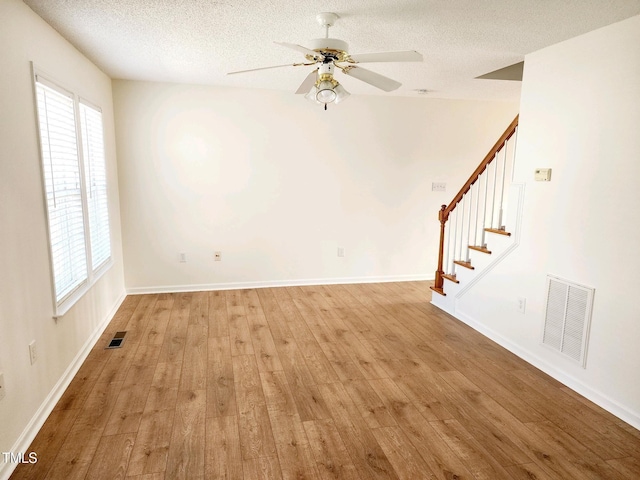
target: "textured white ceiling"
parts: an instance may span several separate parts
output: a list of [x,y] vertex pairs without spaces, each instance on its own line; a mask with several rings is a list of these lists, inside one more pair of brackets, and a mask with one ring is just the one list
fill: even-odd
[[114,78],[274,89],[294,92],[312,67],[291,67],[230,76],[224,75],[231,71],[298,62],[304,59],[301,53],[273,44],[278,41],[307,45],[309,39],[323,37],[325,33],[316,21],[316,14],[325,11],[336,12],[340,17],[329,36],[349,42],[351,54],[415,49],[424,55],[424,63],[367,64],[366,68],[403,82],[401,89],[389,94],[340,73],[335,75],[351,94],[420,95],[415,90],[427,88],[431,97],[516,100],[519,96],[520,82],[497,80],[477,80],[473,78],[524,60],[525,54],[640,13],[640,0],[328,0],[322,1],[296,0],[23,0],[38,14],[109,75]]

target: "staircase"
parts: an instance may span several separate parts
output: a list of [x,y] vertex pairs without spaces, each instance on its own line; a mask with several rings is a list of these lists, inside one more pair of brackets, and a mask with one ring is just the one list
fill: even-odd
[[438,294],[432,296],[432,303],[450,313],[455,312],[455,297],[459,297],[486,273],[515,246],[516,241],[507,227],[508,224],[515,227],[518,212],[513,207],[521,202],[521,186],[511,184],[511,174],[513,167],[517,137],[518,115],[508,127],[450,203],[442,206],[439,212],[440,234],[438,261],[434,285],[430,288]]

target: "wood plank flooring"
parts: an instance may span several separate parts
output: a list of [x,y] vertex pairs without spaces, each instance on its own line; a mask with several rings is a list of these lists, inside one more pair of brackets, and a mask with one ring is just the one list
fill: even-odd
[[[128,296],[29,449],[39,454],[37,464],[19,464],[11,479],[134,479],[141,480],[182,479],[439,479],[530,479],[640,479],[640,432],[558,383],[473,330],[430,305],[429,283],[423,282],[302,287]],[[122,349],[105,350],[108,341],[119,329],[128,331]]]

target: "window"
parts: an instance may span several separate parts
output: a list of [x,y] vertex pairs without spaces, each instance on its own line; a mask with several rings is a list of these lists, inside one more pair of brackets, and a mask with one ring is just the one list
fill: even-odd
[[87,204],[89,224],[92,266],[93,270],[97,270],[110,258],[111,252],[107,198],[107,190],[106,169],[104,153],[103,128],[101,112],[83,103],[80,103],[81,130],[82,134]]
[[55,303],[55,316],[61,316],[79,299],[107,267],[111,256],[111,249],[107,195],[106,168],[104,150],[102,114],[99,110],[37,74],[35,80],[43,178],[46,200],[49,240]]

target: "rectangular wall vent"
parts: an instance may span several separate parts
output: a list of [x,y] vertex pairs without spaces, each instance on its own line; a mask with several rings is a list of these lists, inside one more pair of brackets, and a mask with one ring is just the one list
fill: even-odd
[[545,313],[545,319],[542,343],[560,352],[581,364],[584,368],[586,364],[586,355],[594,292],[594,289],[548,275],[547,280],[547,295]]

